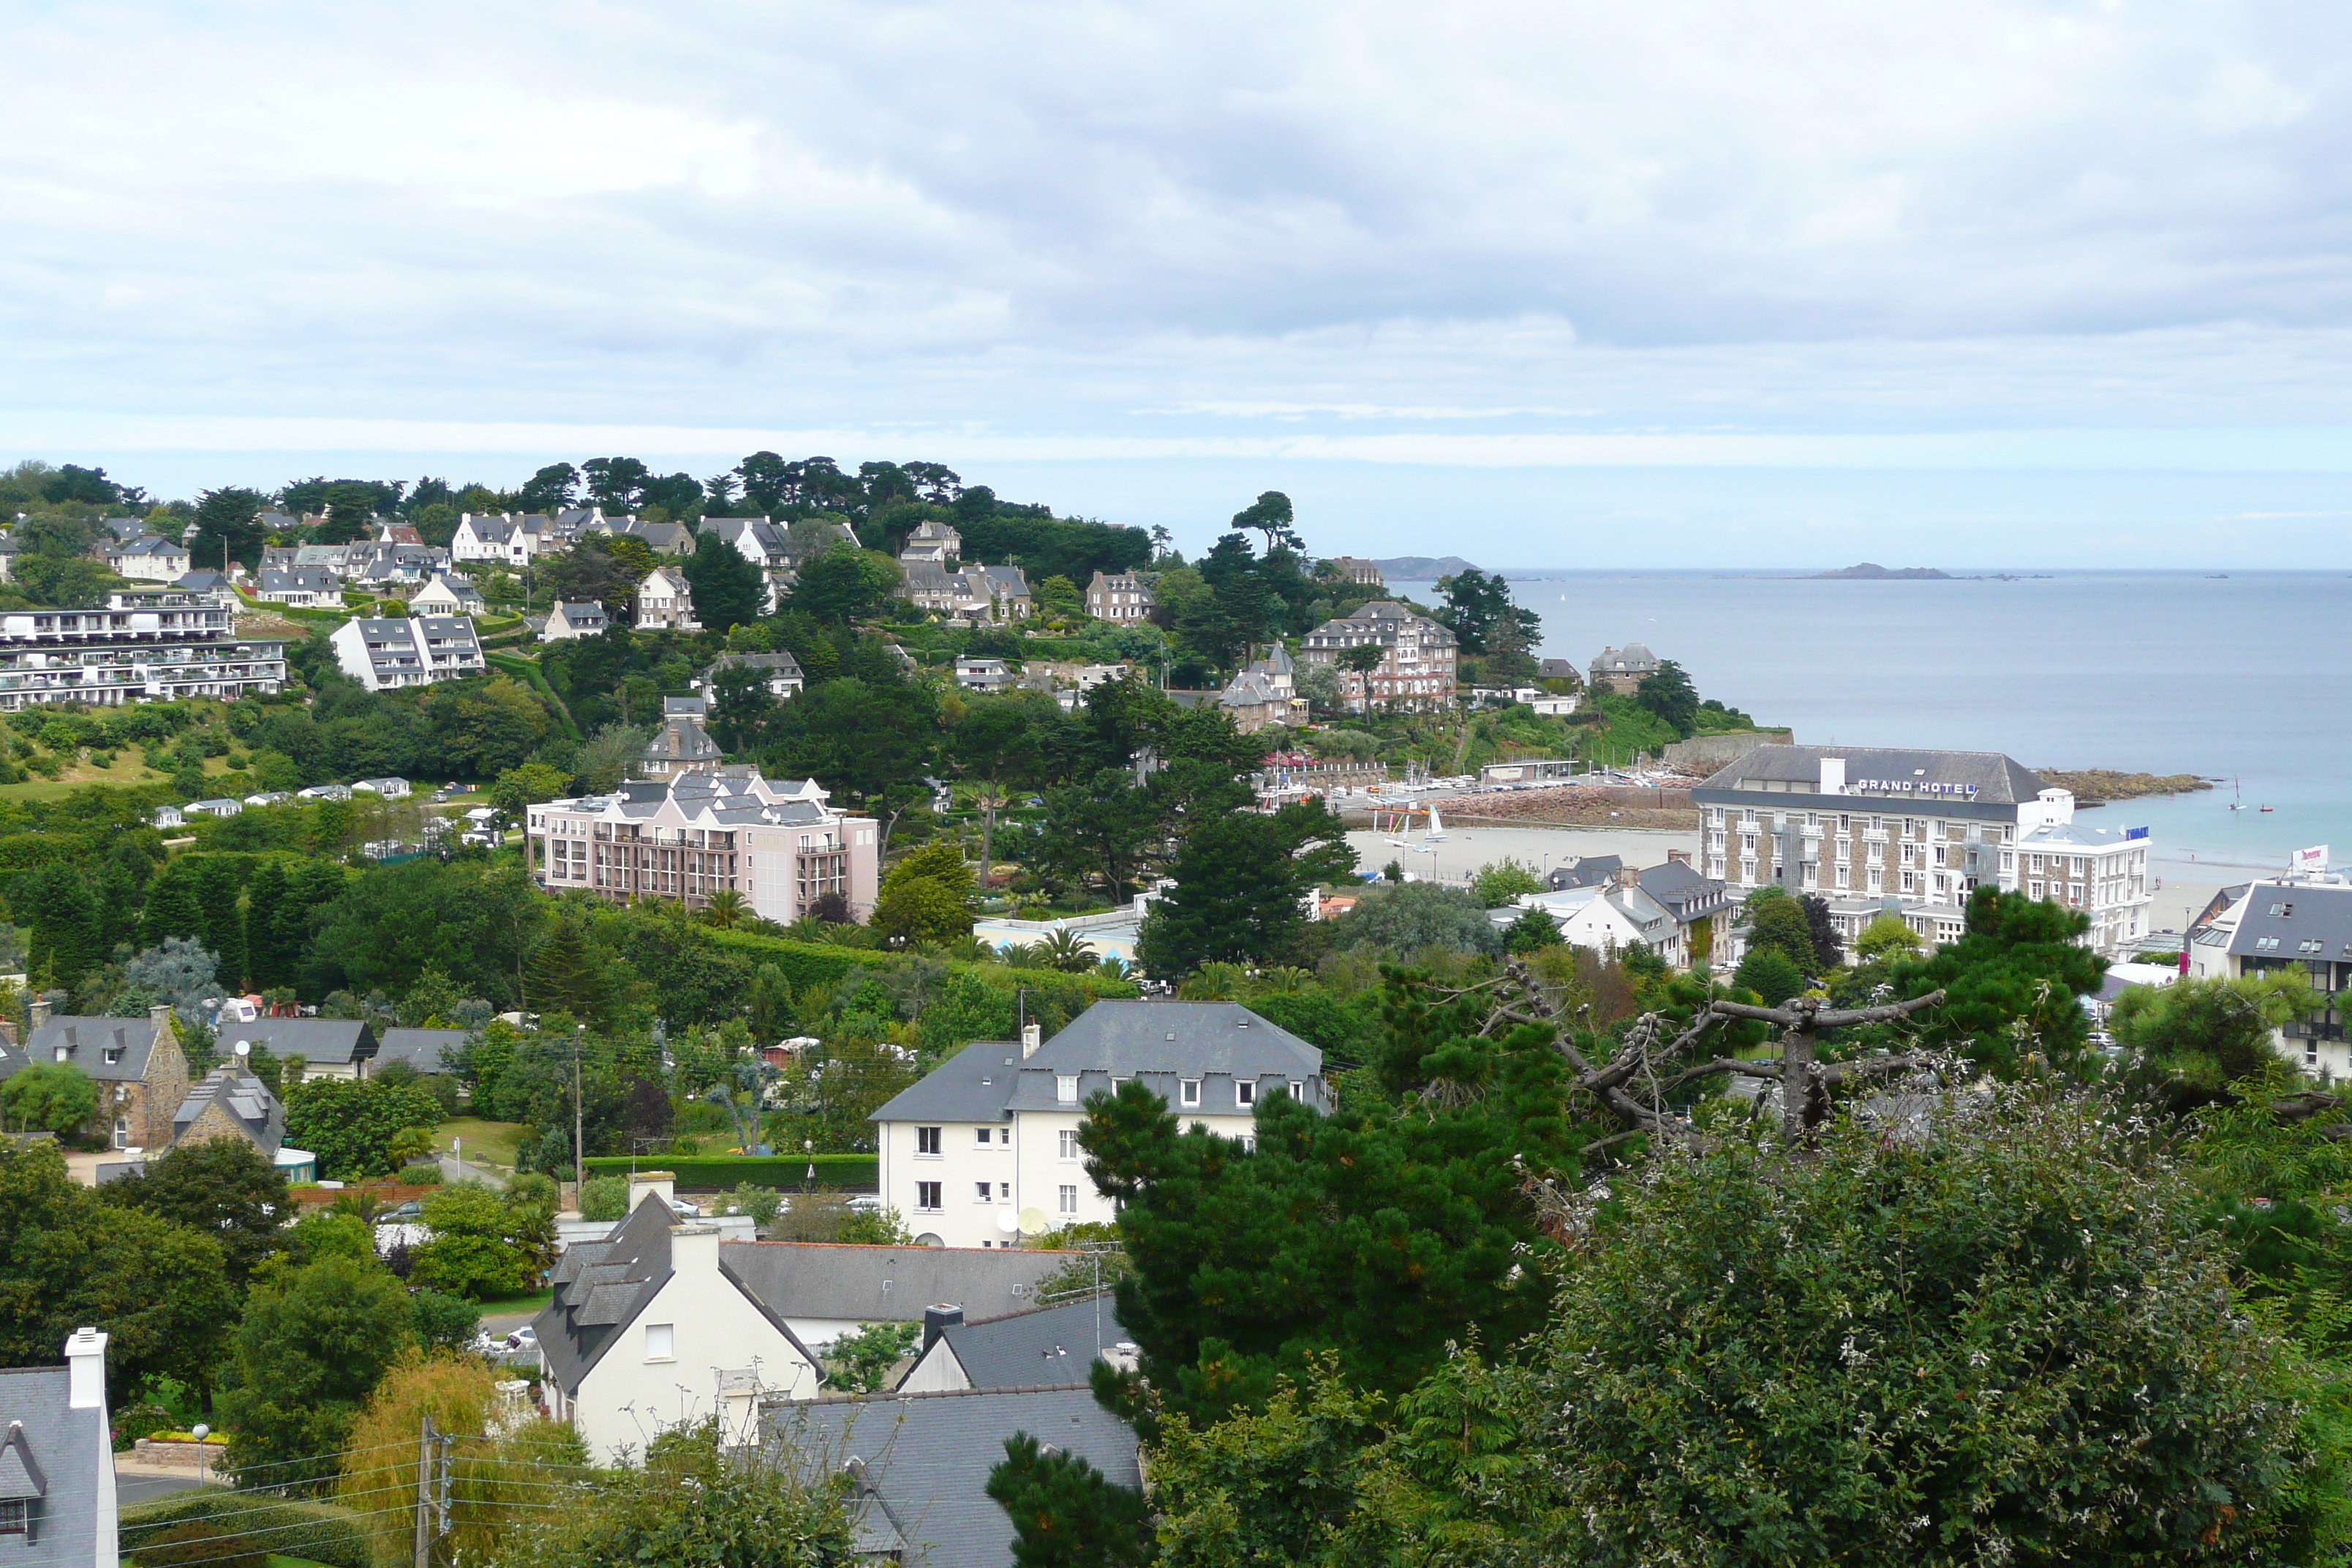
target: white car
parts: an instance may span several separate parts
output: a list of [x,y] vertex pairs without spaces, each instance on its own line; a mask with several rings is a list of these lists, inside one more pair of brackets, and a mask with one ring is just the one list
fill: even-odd
[[846,1206],[852,1213],[877,1213],[885,1206],[878,1195],[860,1194],[847,1199]]
[[509,1332],[505,1338],[504,1344],[508,1351],[514,1352],[536,1352],[539,1347],[535,1329],[529,1325],[524,1325]]

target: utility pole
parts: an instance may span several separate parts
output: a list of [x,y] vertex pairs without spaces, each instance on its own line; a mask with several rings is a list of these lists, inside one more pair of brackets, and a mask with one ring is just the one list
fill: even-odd
[[433,1462],[436,1433],[430,1415],[423,1418],[420,1430],[414,1542],[414,1568],[431,1568],[430,1554],[432,1535]]
[[573,1062],[575,1186],[585,1186],[584,1158],[584,1116],[582,1099],[582,1055],[584,1045],[585,1024],[575,1026]]

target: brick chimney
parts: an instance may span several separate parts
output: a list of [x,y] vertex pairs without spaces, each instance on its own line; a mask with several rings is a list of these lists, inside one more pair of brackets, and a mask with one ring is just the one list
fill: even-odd
[[31,1030],[37,1032],[47,1023],[50,1015],[49,1005],[45,998],[37,996],[29,1004],[28,1014]]

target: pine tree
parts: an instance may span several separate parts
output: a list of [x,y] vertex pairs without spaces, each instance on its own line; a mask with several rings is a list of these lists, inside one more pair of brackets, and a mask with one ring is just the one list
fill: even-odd
[[593,940],[586,912],[569,907],[557,911],[545,935],[526,959],[526,1005],[540,1012],[565,1011],[577,1017],[593,1021],[601,1017],[612,994],[608,980],[609,957]]
[[149,948],[159,945],[166,937],[203,937],[205,922],[194,865],[184,858],[167,864],[149,884],[142,921],[142,943]]
[[1006,1458],[992,1469],[986,1493],[1003,1508],[1016,1530],[1013,1559],[1019,1568],[1120,1568],[1150,1561],[1152,1542],[1146,1501],[1140,1490],[1114,1485],[1083,1458],[1043,1447],[1029,1433],[1019,1433],[1004,1441]]
[[253,986],[267,989],[292,984],[301,954],[298,944],[289,952],[280,922],[289,896],[288,880],[282,862],[271,858],[260,864],[247,885],[247,973]]
[[225,987],[235,991],[244,984],[247,968],[247,944],[244,916],[239,905],[243,867],[237,859],[215,855],[198,862],[195,876],[198,901],[203,919],[201,936],[204,945],[214,952],[218,962],[217,978]]
[[98,933],[100,952],[110,957],[118,947],[136,945],[140,933],[142,894],[137,879],[120,858],[110,858],[100,874],[97,884]]
[[69,988],[78,984],[89,969],[100,961],[98,908],[83,878],[69,868],[53,864],[31,874],[13,901],[15,918],[30,931],[27,961],[31,973],[37,977],[45,973],[51,984]]

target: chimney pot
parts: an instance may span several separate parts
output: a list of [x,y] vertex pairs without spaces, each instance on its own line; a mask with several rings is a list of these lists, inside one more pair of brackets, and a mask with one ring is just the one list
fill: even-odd
[[173,1011],[172,1005],[168,1004],[161,1004],[151,1006],[149,1016],[151,1022],[160,1027],[169,1023]]
[[1024,1026],[1021,1031],[1022,1052],[1024,1058],[1034,1053],[1042,1042],[1042,1026],[1035,1023],[1030,1023]]
[[45,998],[36,998],[29,1005],[29,1017],[32,1029],[37,1030],[46,1024],[50,1016],[50,1006]]
[[105,1352],[110,1337],[90,1326],[80,1327],[65,1342],[64,1352],[68,1366],[68,1407],[76,1409],[106,1409],[105,1384]]

